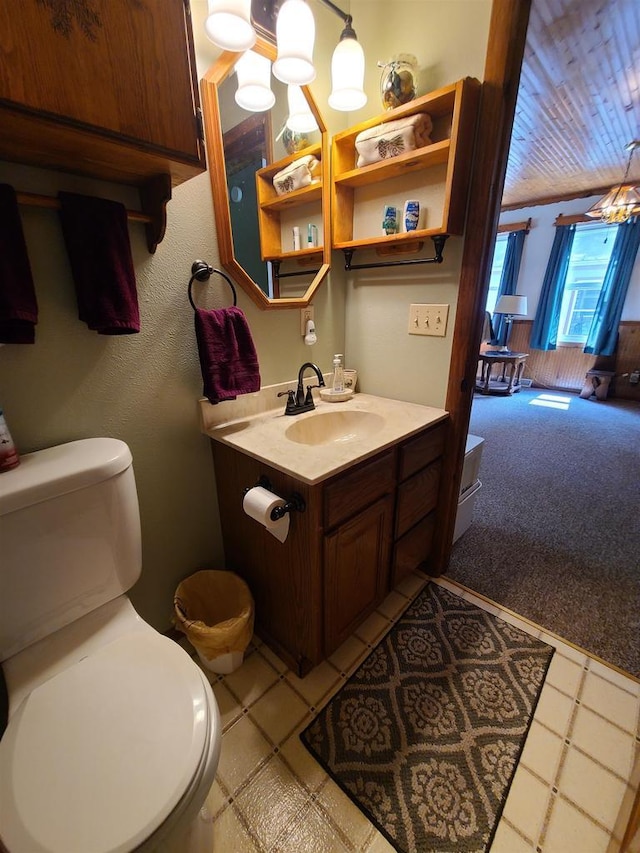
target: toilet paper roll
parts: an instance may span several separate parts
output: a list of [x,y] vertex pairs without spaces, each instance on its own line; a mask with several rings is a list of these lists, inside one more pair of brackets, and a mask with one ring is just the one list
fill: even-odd
[[286,502],[283,498],[260,486],[256,486],[246,492],[243,499],[243,509],[246,514],[261,524],[277,539],[282,543],[286,540],[289,531],[290,519],[289,512],[280,519],[275,521],[271,519],[271,513],[274,508],[284,506]]

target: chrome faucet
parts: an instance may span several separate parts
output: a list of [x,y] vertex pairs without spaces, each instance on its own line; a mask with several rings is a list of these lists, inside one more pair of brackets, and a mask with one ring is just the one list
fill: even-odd
[[[301,366],[298,375],[298,379],[296,391],[291,390],[278,393],[278,397],[287,394],[287,401],[285,411],[285,415],[297,415],[315,409],[312,393],[312,388],[324,387],[325,383],[321,372],[318,366],[313,363],[307,362]],[[303,386],[304,374],[309,367],[314,371],[318,380],[318,385],[308,385],[306,389],[306,394]]]

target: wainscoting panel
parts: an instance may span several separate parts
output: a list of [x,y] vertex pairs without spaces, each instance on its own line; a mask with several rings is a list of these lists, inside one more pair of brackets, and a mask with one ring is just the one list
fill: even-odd
[[610,396],[640,401],[640,384],[630,384],[628,375],[640,369],[640,321],[622,321],[619,328],[619,341],[616,356],[612,358],[605,358],[584,354],[581,347],[563,346],[554,351],[545,352],[531,348],[529,344],[532,322],[528,320],[519,321],[514,321],[509,343],[510,350],[530,353],[522,377],[531,379],[534,386],[557,390],[580,391],[583,387],[587,371],[595,367],[599,369],[615,371],[616,375],[611,385]]

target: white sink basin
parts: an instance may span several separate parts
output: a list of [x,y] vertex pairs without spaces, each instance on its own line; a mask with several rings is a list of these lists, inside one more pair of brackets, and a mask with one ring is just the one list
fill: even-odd
[[285,431],[285,436],[288,440],[301,444],[314,446],[355,441],[370,437],[382,429],[385,422],[384,417],[369,411],[347,410],[348,411],[317,412],[291,424]]

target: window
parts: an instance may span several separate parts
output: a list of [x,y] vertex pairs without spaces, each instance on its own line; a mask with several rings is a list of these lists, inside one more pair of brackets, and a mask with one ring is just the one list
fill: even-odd
[[490,277],[489,289],[485,309],[493,314],[497,298],[505,257],[508,239],[508,233],[498,234],[496,239],[493,259]]
[[572,247],[561,309],[557,343],[585,344],[615,241],[617,226],[596,224],[577,224]]

